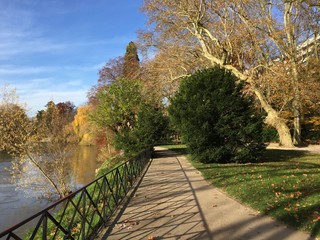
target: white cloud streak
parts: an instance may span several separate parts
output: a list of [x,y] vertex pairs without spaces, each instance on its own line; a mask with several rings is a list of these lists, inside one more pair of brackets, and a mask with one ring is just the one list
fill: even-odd
[[85,72],[92,71],[96,72],[106,63],[101,63],[92,65],[74,66],[27,66],[5,65],[0,65],[0,79],[5,77],[8,76],[21,76],[37,74],[44,73],[48,75],[51,75],[56,72],[70,72],[74,71],[79,72]]
[[46,66],[42,67],[36,67],[32,66],[28,67],[24,67],[9,65],[4,65],[0,66],[0,78],[1,76],[14,75],[21,75],[36,74],[41,73],[50,72],[58,70],[58,68],[56,67],[50,67]]
[[56,103],[60,102],[71,101],[77,106],[85,103],[88,90],[89,90],[90,86],[86,85],[84,80],[80,79],[63,83],[56,83],[55,79],[49,78],[42,78],[38,79],[34,79],[27,81],[24,83],[17,83],[10,86],[15,88],[20,99],[21,103],[25,103],[30,109],[29,115],[34,115],[38,110],[42,110],[49,101],[53,101]]

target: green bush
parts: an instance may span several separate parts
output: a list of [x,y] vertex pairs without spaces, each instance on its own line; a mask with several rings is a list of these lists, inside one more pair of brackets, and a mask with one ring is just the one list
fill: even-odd
[[268,126],[266,124],[263,128],[262,137],[263,135],[263,141],[266,142],[279,142],[279,136],[276,129]]
[[95,122],[99,126],[106,129],[110,129],[114,134],[113,144],[117,150],[124,150],[125,154],[136,153],[159,142],[163,141],[167,135],[168,123],[169,121],[163,113],[161,108],[156,107],[157,103],[153,102],[143,96],[142,82],[130,79],[121,78],[107,85],[97,96],[99,103],[96,110],[91,116],[91,120]]
[[262,139],[262,128],[263,118],[254,111],[252,100],[251,98],[243,96],[242,91],[244,86],[243,83],[236,84],[236,79],[231,73],[219,68],[213,68],[197,72],[197,73],[183,80],[177,93],[174,97],[169,108],[170,116],[173,123],[180,133],[183,141],[187,144],[190,152],[194,158],[202,162],[218,162],[222,163],[235,162],[245,162],[254,161],[258,159],[265,148]]
[[143,104],[140,108],[138,115],[138,121],[135,130],[135,134],[139,143],[143,146],[143,149],[154,145],[163,143],[167,141],[169,137],[170,133],[169,128],[169,119],[163,112],[162,108],[155,107],[149,104]]
[[118,149],[122,149],[127,153],[135,153],[152,146],[161,143],[165,142],[169,135],[169,119],[163,114],[162,109],[153,106],[149,104],[141,104],[137,115],[137,119],[133,128],[131,129],[125,129],[125,131],[119,132],[115,137],[115,145]]

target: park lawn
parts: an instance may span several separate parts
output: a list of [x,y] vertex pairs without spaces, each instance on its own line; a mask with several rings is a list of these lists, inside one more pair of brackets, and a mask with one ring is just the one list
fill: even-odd
[[[207,181],[226,192],[232,197],[257,210],[261,213],[271,216],[285,223],[294,227],[311,233],[312,236],[320,237],[320,154],[313,154],[300,151],[284,150],[274,150],[268,149],[260,163],[238,164],[205,164],[195,161],[191,161],[194,166],[199,170]],[[180,151],[185,154],[187,149],[182,145],[176,146],[168,146],[169,149]]]

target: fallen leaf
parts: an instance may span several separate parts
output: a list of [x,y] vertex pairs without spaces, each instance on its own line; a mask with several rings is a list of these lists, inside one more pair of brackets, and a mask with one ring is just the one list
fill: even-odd
[[127,225],[125,224],[116,224],[116,228],[119,230],[121,230],[127,227]]
[[257,214],[249,213],[250,216],[257,216]]

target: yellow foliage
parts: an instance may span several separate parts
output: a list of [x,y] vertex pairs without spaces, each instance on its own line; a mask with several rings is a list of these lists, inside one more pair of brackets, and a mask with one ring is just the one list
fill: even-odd
[[93,142],[93,137],[94,127],[89,120],[89,115],[92,110],[92,106],[88,105],[78,106],[76,117],[75,115],[74,120],[72,123],[73,129],[80,139],[80,145],[93,145],[94,141]]
[[319,129],[320,129],[320,116],[314,116],[310,117],[307,121],[306,119],[305,123],[308,124],[312,125],[314,130]]

